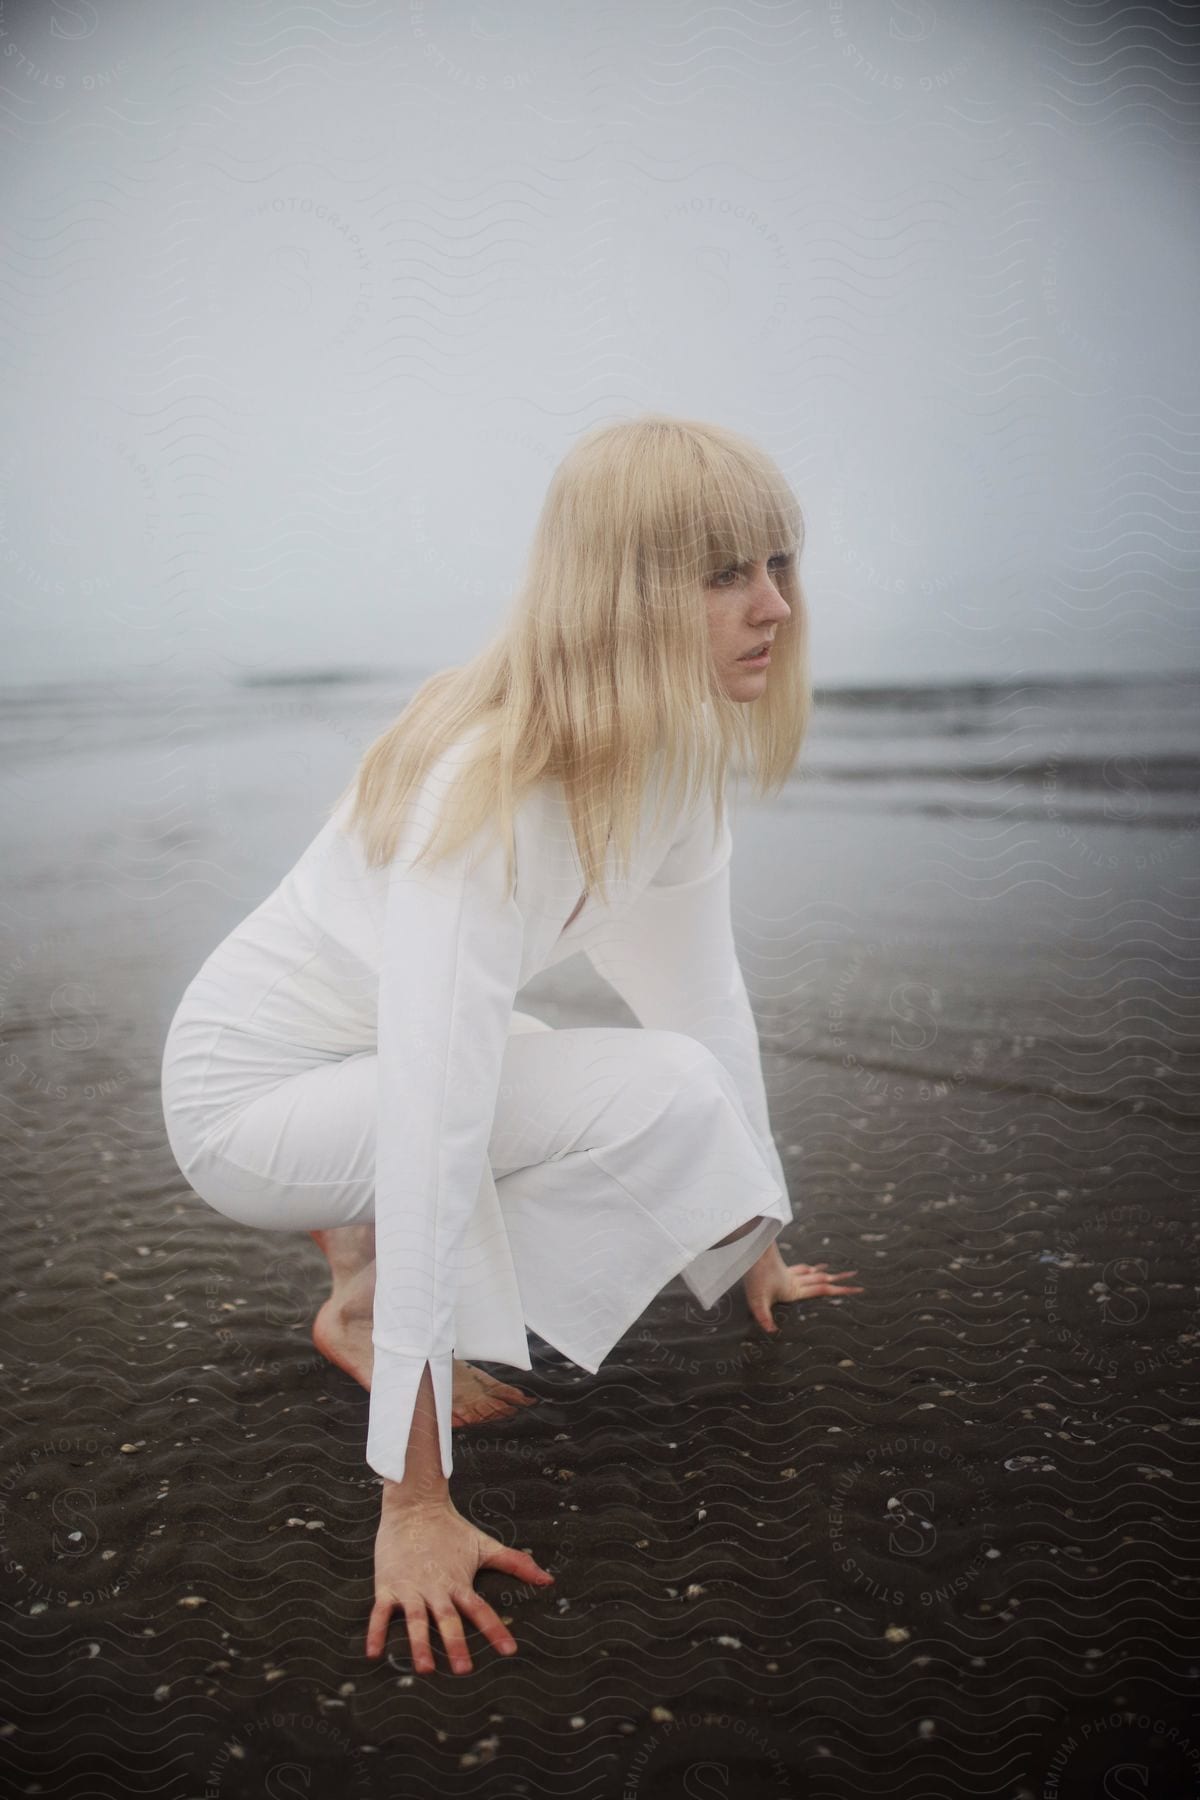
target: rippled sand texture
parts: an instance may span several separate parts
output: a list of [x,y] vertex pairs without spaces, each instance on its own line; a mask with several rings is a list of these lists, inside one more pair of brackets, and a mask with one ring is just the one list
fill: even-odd
[[[557,1573],[549,1594],[486,1575],[479,1586],[512,1621],[521,1652],[505,1662],[472,1635],[475,1674],[412,1680],[400,1630],[384,1667],[364,1661],[378,1483],[364,1462],[367,1397],[314,1353],[307,1330],[327,1287],[310,1239],[239,1230],[192,1198],[169,1157],[158,1107],[158,1055],[173,1005],[205,954],[279,880],[398,698],[381,685],[44,691],[10,712],[13,848],[1,968],[7,1240],[3,1314],[6,1451],[1,1486],[4,1792],[85,1795],[731,1795],[948,1795],[1071,1793],[1187,1718],[1196,1660],[1197,1333],[1195,1036],[1197,897],[1195,683],[822,695],[805,773],[769,808],[742,803],[735,821],[734,920],[797,1217],[786,1238],[791,1257],[861,1270],[862,1297],[790,1308],[768,1342],[733,1295],[702,1315],[679,1285],[659,1297],[595,1378],[541,1346],[526,1386],[541,1404],[493,1428],[457,1433],[457,1505]],[[629,1020],[581,958],[530,985],[523,1002],[555,1024]]]

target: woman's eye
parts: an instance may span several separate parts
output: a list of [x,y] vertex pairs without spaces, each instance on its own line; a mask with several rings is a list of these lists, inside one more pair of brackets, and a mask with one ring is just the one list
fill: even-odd
[[[710,585],[725,586],[730,584],[728,578],[736,578],[741,571],[736,567],[731,567],[716,573],[710,577]],[[768,569],[781,570],[787,566],[791,560],[790,554],[781,554],[768,559]]]

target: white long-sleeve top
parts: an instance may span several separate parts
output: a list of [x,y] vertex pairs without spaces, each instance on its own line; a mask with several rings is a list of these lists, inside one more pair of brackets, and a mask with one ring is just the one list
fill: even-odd
[[375,1164],[376,1281],[367,1461],[384,1478],[402,1480],[416,1397],[426,1363],[431,1367],[443,1473],[451,1474],[451,1386],[454,1355],[531,1367],[517,1280],[487,1153],[516,994],[533,975],[582,950],[644,1026],[682,1031],[704,1043],[730,1072],[763,1161],[766,1226],[733,1244],[699,1255],[681,1274],[702,1305],[710,1306],[792,1216],[784,1174],[770,1128],[757,1034],[733,940],[729,885],[732,838],[726,821],[715,845],[712,800],[651,829],[657,784],[648,786],[634,858],[625,875],[608,865],[609,902],[589,895],[571,925],[583,878],[561,784],[541,782],[519,804],[515,821],[515,893],[506,893],[504,848],[475,840],[450,859],[412,870],[474,733],[469,732],[434,764],[409,809],[395,855],[386,868],[369,870],[359,844],[345,829],[349,800],[344,801],[273,893],[212,953],[179,1010],[203,1008],[203,1019],[334,1055],[377,1049],[378,1093]]

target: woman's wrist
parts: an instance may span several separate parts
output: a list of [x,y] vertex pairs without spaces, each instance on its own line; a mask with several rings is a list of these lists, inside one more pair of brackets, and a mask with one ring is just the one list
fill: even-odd
[[782,1263],[779,1247],[777,1239],[773,1238],[755,1262],[751,1264],[742,1277],[743,1282],[756,1272],[764,1271],[769,1268],[773,1268]]
[[437,1474],[418,1479],[407,1474],[400,1483],[384,1477],[383,1486],[382,1505],[389,1510],[413,1511],[423,1509],[445,1509],[450,1503],[449,1481],[438,1469]]

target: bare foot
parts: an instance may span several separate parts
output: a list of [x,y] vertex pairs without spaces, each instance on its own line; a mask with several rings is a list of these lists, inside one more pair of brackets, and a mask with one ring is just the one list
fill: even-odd
[[376,1266],[373,1260],[352,1276],[335,1280],[333,1292],[317,1313],[312,1332],[313,1343],[322,1355],[342,1369],[369,1391],[373,1366],[373,1308]]
[[355,1274],[375,1259],[375,1232],[373,1223],[313,1230],[308,1233],[318,1245],[328,1261],[335,1288],[342,1281]]
[[[314,1346],[327,1358],[370,1392],[373,1365],[373,1311],[376,1268],[373,1260],[351,1276],[335,1279],[334,1291],[317,1313],[312,1332]],[[537,1399],[457,1358],[453,1363],[452,1400],[452,1426],[460,1426],[513,1416],[517,1407],[535,1404]]]
[[455,1359],[453,1366],[453,1384],[452,1425],[479,1424],[489,1419],[512,1417],[517,1406],[529,1406],[537,1403],[537,1396],[528,1395],[510,1384],[499,1380],[469,1364]]

